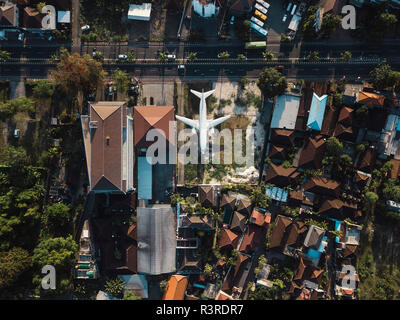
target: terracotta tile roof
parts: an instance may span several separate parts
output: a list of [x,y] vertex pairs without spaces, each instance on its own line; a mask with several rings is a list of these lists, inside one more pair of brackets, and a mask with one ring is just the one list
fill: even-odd
[[262,238],[264,234],[264,229],[253,224],[249,224],[247,229],[242,241],[239,251],[242,252],[249,254],[253,253],[257,245],[258,245],[262,242]]
[[338,123],[336,127],[333,135],[341,140],[343,140],[352,141],[354,138],[352,127],[346,127],[343,125],[339,123]]
[[294,167],[289,168],[285,168],[281,165],[282,166],[278,166],[272,163],[271,163],[268,168],[266,174],[265,180],[267,183],[271,183],[278,186],[283,187],[287,186],[293,183],[300,173],[296,170],[298,169]]
[[339,195],[340,189],[340,183],[334,180],[324,177],[312,177],[306,181],[304,189],[306,191],[324,195],[336,197]]
[[270,220],[270,215],[266,215],[258,210],[257,209],[253,209],[252,216],[251,214],[250,222],[262,227],[268,224]]
[[0,6],[0,25],[5,26],[11,26],[15,25],[15,18],[16,20],[15,13],[15,5],[11,4],[8,4],[4,6]]
[[286,149],[283,147],[276,146],[272,144],[270,147],[269,154],[269,158],[274,159],[281,160],[285,160],[286,158]]
[[298,166],[300,167],[314,169],[320,169],[322,159],[325,151],[326,145],[326,140],[321,136],[317,136],[314,138],[310,137],[303,148],[300,155]]
[[338,123],[339,123],[347,127],[352,125],[354,110],[346,106],[344,106],[341,110],[338,119]]
[[289,193],[289,203],[294,206],[299,206],[302,204],[309,206],[313,206],[313,202],[305,195],[303,191],[299,190],[294,190]]
[[223,208],[227,207],[233,210],[235,209],[236,199],[234,196],[229,196],[228,194],[224,194],[221,200],[220,207]]
[[368,148],[364,153],[360,163],[359,165],[359,169],[365,172],[370,173],[374,168],[374,166],[376,158],[376,153],[373,148]]
[[169,141],[170,132],[169,127],[171,121],[174,121],[174,106],[135,106],[134,109],[134,143],[137,148],[146,148],[153,144],[153,141],[146,141],[146,135],[149,130],[154,129],[158,129],[161,135],[165,136],[167,143],[168,148],[168,142],[175,145],[175,141]]
[[239,199],[237,206],[237,210],[238,212],[248,216],[251,212],[251,201],[246,200],[242,199]]
[[224,248],[228,247],[232,249],[236,249],[238,244],[239,239],[239,235],[235,233],[228,229],[224,229],[226,228],[222,229],[219,235],[219,240],[218,245],[220,248]]
[[[122,160],[122,143],[123,129],[126,125],[126,121],[123,116],[126,115],[126,104],[123,102],[100,102],[90,105],[88,118],[82,118],[82,123],[88,169],[90,180],[90,190],[112,190],[126,192],[126,180],[123,181],[122,172],[123,161]],[[90,129],[88,122],[96,122],[98,127]]]
[[347,244],[346,243],[344,253],[344,257],[347,257],[351,255],[352,254],[356,254],[358,246],[357,245],[353,245]]
[[270,140],[272,141],[270,142],[278,146],[290,146],[294,144],[295,133],[293,130],[279,129],[272,129],[271,136]]
[[300,221],[296,221],[291,224],[287,229],[288,230],[287,235],[286,245],[297,248],[301,247],[304,241],[304,239],[307,233],[308,228],[307,227],[304,223]]
[[389,161],[393,164],[393,166],[390,174],[392,179],[397,179],[399,177],[400,173],[400,160],[397,160],[393,159]]
[[287,228],[292,222],[291,218],[279,215],[276,219],[274,228],[273,229],[271,236],[269,245],[269,249],[273,249],[282,250],[285,244],[281,242],[283,242],[284,235]]
[[216,194],[215,190],[213,186],[198,186],[198,195],[199,201],[203,206],[208,207],[215,207],[216,205]]
[[235,231],[242,232],[243,232],[245,227],[246,217],[240,213],[236,211],[235,211],[233,215],[230,227],[230,229]]
[[384,96],[369,92],[361,91],[359,93],[357,102],[362,103],[369,107],[378,106],[383,106],[384,104],[385,97]]
[[167,286],[163,299],[164,300],[183,300],[188,282],[188,278],[186,276],[176,275],[172,275],[169,280]]

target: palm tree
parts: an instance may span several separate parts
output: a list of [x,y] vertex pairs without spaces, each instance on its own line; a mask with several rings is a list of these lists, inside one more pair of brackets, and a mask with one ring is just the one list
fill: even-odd
[[237,57],[238,60],[241,61],[245,60],[246,58],[247,57],[243,54],[238,54]]
[[188,53],[188,54],[187,58],[189,62],[193,62],[193,61],[197,60],[197,52],[192,52]]
[[103,55],[99,52],[98,51],[93,54],[93,59],[97,61],[102,62],[104,60]]
[[224,60],[229,59],[230,55],[228,51],[225,51],[220,53],[219,52],[218,57],[219,59],[223,59]]
[[167,61],[167,54],[163,52],[160,52],[158,57],[159,61],[163,63]]
[[352,56],[351,52],[347,51],[343,52],[341,54],[341,60],[347,62],[352,58]]
[[131,63],[135,61],[135,54],[133,52],[129,52],[127,55],[127,62]]
[[9,61],[11,57],[11,54],[9,52],[2,50],[4,51],[0,51],[0,61]]
[[271,60],[275,57],[274,53],[271,51],[267,50],[262,53],[264,60],[270,61]]
[[319,59],[319,52],[317,51],[313,51],[309,53],[306,57],[307,60],[310,61],[319,61],[320,57]]

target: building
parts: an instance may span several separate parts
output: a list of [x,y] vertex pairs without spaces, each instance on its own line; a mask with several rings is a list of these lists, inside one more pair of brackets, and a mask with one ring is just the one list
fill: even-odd
[[340,183],[334,180],[328,178],[322,177],[311,177],[310,179],[306,181],[304,189],[306,191],[318,194],[320,195],[331,196],[335,198],[339,196],[340,190]]
[[81,115],[81,121],[86,158],[89,180],[89,191],[96,193],[125,193],[134,189],[133,172],[134,165],[133,150],[133,121],[127,109],[125,102],[98,102],[89,105],[89,115]]
[[[172,189],[174,178],[174,164],[176,161],[175,124],[174,119],[174,106],[135,106],[133,111],[134,127],[134,143],[135,153],[138,159],[138,164],[137,168],[138,176],[138,198],[155,201],[165,202]],[[149,147],[152,151],[148,155]]]
[[208,18],[212,17],[217,16],[224,1],[222,0],[193,0],[192,3],[193,11],[200,16],[204,18]]
[[131,20],[148,21],[150,20],[152,5],[151,3],[144,3],[142,4],[130,4],[128,12],[128,19]]
[[294,130],[296,122],[298,110],[299,109],[301,97],[296,95],[290,94],[284,94],[278,97],[277,97],[271,122],[271,129],[283,129]]
[[141,207],[137,208],[137,229],[138,255],[137,268],[139,273],[154,275],[163,274],[173,272],[176,268],[176,240],[174,214],[170,205],[154,205],[146,208]]
[[4,6],[0,6],[0,27],[4,28],[5,27],[18,27],[19,25],[19,12],[18,8],[16,4],[10,2],[6,2]]
[[365,105],[368,107],[372,107],[370,108],[377,106],[381,107],[384,105],[385,97],[381,95],[375,93],[364,91],[362,91],[358,93],[357,98],[357,102]]
[[325,110],[328,97],[328,95],[319,96],[314,93],[313,92],[313,97],[312,99],[311,106],[307,122],[307,127],[311,128],[313,130],[317,131],[321,131],[322,125],[324,118]]
[[44,16],[44,14],[40,13],[36,8],[26,7],[25,7],[23,12],[22,23],[21,27],[22,27],[26,29],[41,29],[42,27],[42,20]]
[[163,300],[184,300],[185,292],[187,287],[188,281],[188,277],[180,275],[172,275],[169,280],[164,294]]
[[315,137],[310,137],[305,143],[301,151],[298,163],[298,166],[305,169],[318,169],[321,167],[321,163],[325,152],[326,146],[326,139],[320,135]]
[[282,166],[278,166],[272,163],[271,163],[268,168],[267,170],[265,179],[266,183],[270,183],[280,187],[285,187],[294,184],[296,180],[300,173],[296,170],[298,169],[293,167],[289,168],[286,168]]

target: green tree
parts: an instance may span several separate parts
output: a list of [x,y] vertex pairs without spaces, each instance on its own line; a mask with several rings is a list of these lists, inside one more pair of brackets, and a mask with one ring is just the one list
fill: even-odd
[[366,210],[367,208],[368,212],[373,213],[373,211],[375,207],[375,205],[379,198],[377,194],[371,191],[369,191],[365,193],[365,200]]
[[350,51],[345,51],[340,54],[341,56],[341,60],[347,62],[352,58],[352,55]]
[[343,145],[338,139],[334,137],[331,137],[327,140],[326,145],[327,155],[337,157],[342,153]]
[[119,69],[116,69],[113,73],[113,78],[116,84],[117,90],[125,94],[129,87],[129,83],[130,83],[129,79],[129,75],[126,72]]
[[341,17],[338,15],[328,14],[324,14],[322,22],[320,32],[324,38],[329,38],[332,32],[334,32],[341,24]]
[[211,265],[207,263],[206,263],[204,267],[204,274],[208,276],[210,276],[212,272],[212,268],[213,269]]
[[390,65],[386,63],[386,60],[384,60],[374,69],[370,73],[371,78],[374,85],[378,90],[382,90],[389,89],[398,90],[400,85],[400,72],[394,71],[391,69]]
[[46,265],[53,265],[59,273],[59,271],[69,272],[75,262],[75,255],[78,249],[77,243],[73,240],[72,236],[65,238],[62,237],[45,239],[40,242],[33,252],[33,260],[36,265],[41,268]]
[[20,276],[32,266],[32,258],[27,251],[21,248],[15,247],[5,252],[0,252],[0,289],[3,289],[8,286],[15,282]]
[[124,293],[123,300],[142,300],[141,296],[137,295],[133,292],[129,290],[126,290]]
[[250,198],[252,202],[255,206],[263,208],[267,208],[268,207],[270,202],[270,198],[265,194],[265,187],[262,185],[258,185],[258,186],[252,189],[251,193]]
[[189,62],[193,62],[197,60],[197,52],[189,52],[187,58]]
[[367,106],[363,105],[357,109],[355,113],[355,119],[359,126],[364,127],[366,126],[369,118],[369,110]]
[[381,13],[379,17],[379,23],[383,26],[385,30],[389,30],[395,26],[398,21],[398,20],[395,14],[387,13]]
[[307,10],[304,18],[303,29],[303,36],[305,40],[311,40],[316,38],[317,34],[315,30],[316,13],[318,9],[318,6],[310,6]]
[[241,41],[245,42],[250,41],[251,33],[251,22],[248,20],[235,19],[234,26],[234,30],[236,35]]
[[57,230],[62,230],[70,221],[71,217],[70,212],[70,208],[66,205],[62,203],[53,203],[55,204],[47,205],[44,209],[42,217],[42,221],[45,226],[53,233]]
[[47,5],[46,4],[45,2],[39,2],[36,6],[37,10],[41,13],[43,8]]
[[99,62],[103,62],[104,58],[102,53],[97,51],[97,53],[96,51],[93,55],[93,59]]
[[11,57],[11,54],[7,51],[2,50],[1,52],[0,50],[0,62],[5,61],[9,61]]
[[237,58],[239,61],[243,61],[246,60],[246,56],[243,54],[239,54],[238,53]]
[[34,97],[39,99],[44,98],[48,98],[52,96],[54,92],[53,85],[51,81],[45,80],[40,80],[36,82],[35,83],[35,84],[32,91]]
[[222,51],[224,52],[220,52],[218,56],[218,58],[224,60],[229,59],[230,55],[228,51]]
[[287,82],[285,77],[278,71],[274,68],[265,68],[260,75],[257,84],[264,96],[271,98],[280,95],[284,93],[287,87]]
[[158,58],[159,61],[163,63],[165,63],[167,60],[167,54],[164,52],[160,52]]
[[320,60],[319,56],[319,52],[317,51],[313,51],[311,52],[306,56],[306,60],[311,62],[315,62]]
[[262,54],[264,59],[265,60],[269,61],[273,59],[274,59],[275,56],[273,52],[269,50],[265,50]]
[[123,280],[119,278],[115,278],[115,279],[108,280],[105,284],[105,291],[111,295],[118,298],[121,298],[123,293],[125,284]]
[[129,52],[128,54],[127,52],[127,62],[132,63],[135,61],[135,54],[133,52]]

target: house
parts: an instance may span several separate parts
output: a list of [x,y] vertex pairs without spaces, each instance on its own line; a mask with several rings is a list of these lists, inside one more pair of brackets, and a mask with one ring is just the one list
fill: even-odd
[[328,199],[322,204],[319,210],[319,214],[332,218],[339,219],[349,218],[353,220],[359,218],[359,212],[357,209],[357,204],[349,202],[344,202],[339,199]]
[[172,275],[169,280],[164,294],[163,300],[184,300],[185,292],[187,287],[188,281],[188,277],[180,275]]
[[281,188],[273,186],[267,186],[266,189],[266,195],[271,199],[275,201],[275,204],[279,206],[281,202],[286,203],[288,198],[289,191],[286,189]]
[[230,225],[230,229],[233,231],[235,231],[241,233],[244,231],[245,227],[246,220],[246,216],[236,211],[233,214],[232,220]]
[[140,4],[130,4],[129,6],[128,15],[128,19],[131,20],[148,21],[150,20],[152,5],[151,3],[144,3]]
[[289,94],[284,94],[278,97],[275,104],[270,127],[273,129],[283,129],[294,130],[295,128],[298,110],[299,109],[301,97],[297,95]]
[[302,221],[296,221],[289,225],[289,227],[285,230],[287,231],[285,237],[286,246],[290,247],[294,249],[300,249],[303,244],[304,241],[307,234],[308,228]]
[[339,242],[344,244],[347,245],[358,245],[360,240],[360,236],[362,228],[361,226],[354,224],[346,223],[342,223],[340,227],[341,235]]
[[279,129],[272,129],[271,132],[270,140],[272,144],[279,146],[284,146],[289,147],[293,145],[294,143],[295,135],[295,131],[291,130]]
[[230,3],[230,11],[231,15],[236,16],[247,16],[251,11],[255,2],[255,0],[232,0]]
[[285,147],[282,147],[271,144],[270,147],[268,157],[271,159],[283,161],[287,158],[287,154],[286,149]]
[[278,215],[275,221],[275,225],[272,232],[270,239],[269,248],[270,250],[274,250],[282,252],[285,248],[286,246],[286,240],[284,237],[287,229],[292,223],[292,219],[288,217],[280,215]]
[[250,223],[252,223],[260,227],[264,227],[270,224],[271,218],[271,217],[270,213],[265,214],[259,210],[254,208],[252,214],[250,218]]
[[305,169],[319,169],[325,152],[326,146],[326,139],[319,135],[315,137],[310,137],[305,143],[301,151],[299,159],[298,166]]
[[118,278],[122,279],[124,282],[124,290],[133,292],[135,295],[139,296],[143,299],[148,299],[148,284],[145,276],[143,275],[134,274],[132,275],[118,275]]
[[25,7],[23,11],[22,23],[22,27],[26,29],[41,29],[42,27],[42,22],[43,18],[45,15],[39,12],[36,8],[26,7]]
[[268,168],[265,179],[266,183],[270,183],[280,187],[286,187],[295,183],[297,177],[301,174],[296,170],[298,169],[293,167],[289,168],[286,168],[282,166],[278,166],[272,163],[271,163]]
[[390,161],[393,165],[390,174],[391,179],[395,179],[395,180],[399,177],[400,173],[400,160],[392,159]]
[[236,249],[238,245],[239,241],[239,235],[232,231],[228,229],[223,228],[220,233],[219,236],[219,240],[218,245],[220,249],[224,249],[226,248],[230,250]]
[[346,106],[343,106],[339,114],[338,121],[338,123],[342,124],[343,126],[347,127],[351,126],[353,122],[354,110]]
[[127,274],[137,273],[137,256],[138,246],[136,234],[136,225],[125,225],[115,226],[113,229],[111,216],[106,218],[93,218],[94,234],[94,238],[99,247],[101,259],[100,263],[102,272],[106,271]]
[[[174,165],[176,158],[176,152],[174,117],[174,106],[135,106],[133,113],[133,137],[136,154],[138,158],[138,165],[137,169],[138,175],[137,183],[138,189],[138,198],[161,202],[162,203],[168,199],[168,195],[172,190],[174,175]],[[154,149],[148,154],[148,149],[151,145]]]
[[133,164],[134,160],[132,155],[133,149],[133,143],[132,139],[133,131],[133,123],[129,118],[127,107],[125,102],[98,102],[89,105],[89,115],[81,115],[81,121],[89,181],[89,191],[96,193],[126,193],[134,189],[133,172]]
[[384,105],[385,97],[381,95],[375,93],[364,91],[362,91],[358,93],[357,98],[357,102],[371,108],[377,106],[381,107]]
[[254,224],[250,224],[247,228],[245,233],[241,244],[239,250],[241,252],[250,255],[254,252],[257,246],[262,242],[265,237],[265,229]]
[[238,212],[246,216],[249,216],[252,211],[251,210],[252,205],[250,200],[242,198],[239,198],[237,204],[237,212]]
[[333,136],[341,140],[349,141],[353,141],[354,140],[354,136],[352,127],[351,126],[347,127],[339,123],[338,123],[334,131]]
[[198,186],[198,196],[200,204],[205,207],[211,208],[215,208],[217,204],[218,191],[217,190],[214,186],[202,185],[204,186]]
[[[237,299],[239,298],[242,292],[243,287],[245,283],[249,273],[251,265],[251,259],[246,255],[244,255],[239,252],[236,261],[235,267],[231,269],[224,282],[222,286],[222,291],[227,294],[232,296],[232,298]],[[225,298],[228,299],[230,298]]]
[[7,2],[2,6],[0,6],[0,26],[1,28],[10,27],[18,27],[19,25],[19,10],[16,4],[15,4],[11,2]]
[[318,250],[321,244],[323,238],[325,234],[325,230],[317,226],[313,225],[309,228],[309,229],[306,237],[304,241],[304,246],[315,250]]
[[331,196],[336,198],[339,194],[340,190],[340,183],[334,180],[324,177],[312,177],[306,181],[304,189],[305,191],[314,193],[327,196]]
[[306,193],[301,190],[297,189],[297,190],[290,191],[288,200],[288,204],[293,207],[305,207],[313,209],[312,208],[314,204],[314,195],[307,192]]
[[204,18],[208,18],[217,16],[220,10],[220,9],[224,2],[224,0],[193,0],[192,3],[193,11],[200,16]]
[[201,264],[201,258],[200,256],[195,254],[193,250],[185,250],[184,254],[183,259],[180,258],[178,262],[179,267],[177,273],[180,274],[200,274],[202,273]]
[[235,210],[236,204],[236,197],[233,196],[228,194],[224,194],[222,197],[220,204],[220,208],[232,212]]
[[317,131],[321,131],[322,125],[322,123],[324,119],[325,110],[328,97],[327,95],[319,96],[313,92],[313,96],[312,100],[309,114],[307,122],[307,127],[311,128],[313,130]]
[[176,256],[176,246],[175,223],[174,214],[170,205],[162,205],[160,204],[147,207],[141,207],[137,208],[137,230],[138,252],[138,260],[137,262],[138,272],[151,275],[155,275],[169,273],[175,270],[176,266],[175,262]]
[[359,169],[364,172],[370,173],[373,171],[376,159],[376,155],[377,156],[375,151],[374,148],[368,148],[364,153],[358,166]]
[[182,217],[180,228],[189,228],[203,230],[213,230],[214,228],[214,222],[211,216],[203,216],[196,214],[195,215],[187,216],[187,215]]

